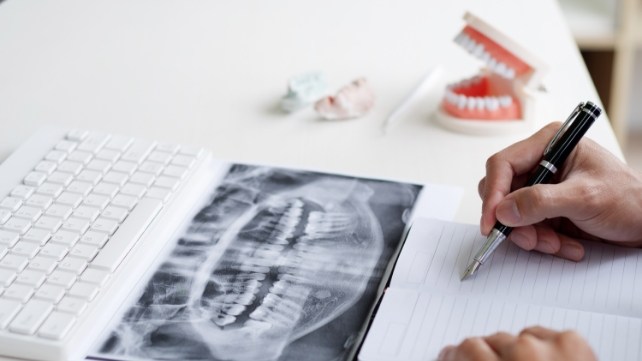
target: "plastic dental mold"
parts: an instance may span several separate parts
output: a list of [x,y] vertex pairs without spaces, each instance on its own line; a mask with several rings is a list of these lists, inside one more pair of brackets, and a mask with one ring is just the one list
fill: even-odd
[[288,84],[287,92],[285,96],[281,98],[281,107],[284,112],[294,112],[303,108],[317,101],[328,93],[328,87],[324,75],[320,72],[315,71],[295,76],[289,79]]
[[448,129],[469,134],[504,134],[530,130],[537,115],[539,92],[542,80],[547,68],[544,63],[498,30],[474,15],[467,13],[463,16],[467,24],[453,41],[486,64],[480,73],[470,78],[448,85],[436,115],[438,122]]
[[325,97],[317,101],[314,107],[316,111],[323,119],[330,120],[338,120],[358,118],[366,114],[374,106],[375,100],[374,92],[366,78],[358,78],[343,87],[334,95]]

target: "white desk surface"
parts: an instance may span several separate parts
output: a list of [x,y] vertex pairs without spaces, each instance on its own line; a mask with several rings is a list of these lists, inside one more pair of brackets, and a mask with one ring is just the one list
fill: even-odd
[[[482,64],[451,41],[463,25],[462,14],[468,9],[505,31],[547,62],[551,69],[544,82],[549,94],[536,128],[553,120],[563,120],[580,100],[600,101],[555,0],[467,0],[433,1],[328,0],[322,1],[275,0],[208,1],[128,0],[93,1],[73,0],[50,1],[8,0],[0,4],[0,160],[4,158],[42,124],[103,130],[168,141],[206,146],[220,159],[274,164],[370,176],[461,186],[466,193],[455,220],[477,224],[481,207],[476,188],[489,155],[530,133],[491,137],[471,136],[450,132],[435,124],[429,116],[443,94],[441,85],[412,106],[400,124],[384,137],[381,132],[381,123],[430,66],[443,65],[442,84],[474,74]],[[288,77],[310,70],[322,70],[335,89],[359,76],[366,76],[376,90],[377,102],[373,111],[363,118],[347,121],[320,121],[311,108],[289,115],[279,112],[278,100],[285,92]],[[589,131],[589,136],[623,157],[605,115]]]

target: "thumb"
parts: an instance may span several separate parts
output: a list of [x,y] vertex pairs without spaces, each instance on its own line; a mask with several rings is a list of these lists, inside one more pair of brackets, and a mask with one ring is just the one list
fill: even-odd
[[496,207],[496,216],[498,221],[507,226],[514,227],[530,225],[538,223],[546,219],[561,217],[565,217],[571,219],[580,219],[587,218],[587,211],[591,211],[584,195],[580,194],[581,188],[571,182],[564,182],[557,184],[540,184],[519,189],[507,195]]

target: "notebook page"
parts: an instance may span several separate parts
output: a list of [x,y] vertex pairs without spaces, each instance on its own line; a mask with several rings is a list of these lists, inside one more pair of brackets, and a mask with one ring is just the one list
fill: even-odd
[[487,297],[473,297],[447,296],[407,289],[388,289],[359,355],[360,361],[418,361],[435,360],[439,352],[445,345],[457,345],[468,336],[487,335],[500,331],[516,333],[528,326],[539,325],[559,330],[573,329],[580,333],[589,343],[600,360],[616,360],[627,361],[639,360],[642,356],[640,339],[642,339],[642,320],[635,318],[529,304],[504,301],[500,299]]
[[586,254],[582,262],[574,262],[536,252],[525,252],[509,242],[504,242],[478,271],[474,277],[462,282],[460,276],[485,239],[479,232],[479,226],[424,219],[418,219],[412,226],[393,273],[391,284],[392,288],[420,289],[443,295],[477,295],[496,296],[504,300],[511,300],[518,303],[523,302],[626,316],[642,317],[642,250],[626,248],[592,242],[585,242]]

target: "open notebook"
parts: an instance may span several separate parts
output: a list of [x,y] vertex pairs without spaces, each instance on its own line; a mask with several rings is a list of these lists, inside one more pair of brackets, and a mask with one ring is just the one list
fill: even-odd
[[638,360],[642,358],[642,250],[624,248],[587,241],[585,259],[577,263],[538,253],[523,251],[506,241],[474,278],[460,282],[461,273],[485,239],[480,235],[478,226],[426,219],[414,221],[409,232],[390,282],[358,357],[360,361],[434,360],[443,346],[460,343],[467,336],[484,335],[500,331],[517,332],[527,326],[540,325],[560,330],[573,329],[579,332],[588,340],[600,360]]

